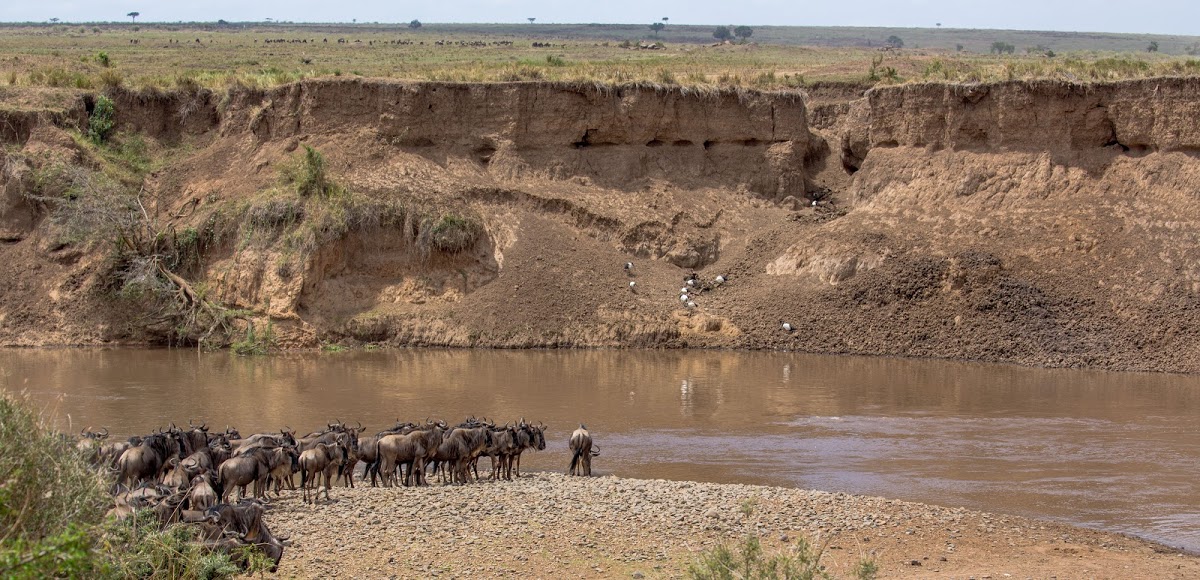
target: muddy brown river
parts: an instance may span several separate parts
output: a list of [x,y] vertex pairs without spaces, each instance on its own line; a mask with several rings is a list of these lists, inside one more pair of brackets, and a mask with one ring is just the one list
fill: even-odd
[[771,484],[872,495],[1048,519],[1139,536],[1197,553],[1200,547],[1200,376],[1035,369],[954,362],[735,352],[627,351],[497,351],[429,350],[288,354],[260,359],[185,350],[0,350],[0,388],[27,392],[65,427],[106,426],[115,434],[141,433],[170,422],[207,421],[211,427],[237,426],[243,434],[285,426],[311,431],[330,420],[360,421],[373,431],[400,419],[444,418],[455,422],[472,413],[502,422],[523,417],[547,423],[548,450],[524,456],[523,465],[533,469],[566,469],[566,436],[582,421],[591,429],[602,452],[595,464],[597,471],[631,477]]

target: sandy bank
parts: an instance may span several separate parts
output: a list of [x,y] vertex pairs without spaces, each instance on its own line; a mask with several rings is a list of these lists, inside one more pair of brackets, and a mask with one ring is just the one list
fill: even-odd
[[827,544],[823,561],[835,577],[845,577],[862,556],[874,557],[883,578],[930,577],[961,578],[1200,578],[1200,558],[1124,536],[1021,518],[870,497],[773,487],[597,477],[585,479],[538,472],[511,482],[477,484],[462,487],[334,489],[332,502],[311,506],[300,503],[297,492],[273,503],[268,516],[272,529],[294,541],[279,570],[282,577],[404,578],[421,577],[465,578],[498,577],[545,578],[584,577],[681,577],[700,552],[713,545],[757,534],[768,551],[789,550],[800,537]]

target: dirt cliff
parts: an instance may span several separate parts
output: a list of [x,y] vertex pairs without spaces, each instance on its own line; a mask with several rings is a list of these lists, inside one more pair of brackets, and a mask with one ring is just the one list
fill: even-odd
[[[978,359],[1029,364],[1195,372],[1200,370],[1200,243],[1195,222],[1200,196],[1200,81],[1152,79],[1090,86],[1043,82],[967,86],[934,84],[878,88],[814,87],[810,94],[542,83],[464,84],[316,80],[269,90],[114,92],[118,144],[141,140],[151,162],[143,173],[116,176],[141,193],[137,210],[173,236],[174,270],[212,301],[260,322],[270,318],[283,346],[311,346],[321,342],[507,347],[732,347]],[[84,125],[97,96],[64,91],[45,97],[5,93],[4,193],[0,209],[0,342],[21,345],[189,340],[166,322],[142,320],[138,300],[114,296],[112,247],[67,236],[51,167],[103,168],[123,159],[70,135]],[[308,147],[320,153],[331,185],[310,196],[295,175]],[[694,288],[683,282],[692,270],[700,276]]]

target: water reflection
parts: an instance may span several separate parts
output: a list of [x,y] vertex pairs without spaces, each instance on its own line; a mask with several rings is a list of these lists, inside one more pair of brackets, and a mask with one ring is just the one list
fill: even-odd
[[456,351],[440,350],[291,354],[268,358],[242,358],[220,353],[155,350],[0,350],[0,388],[28,391],[73,427],[108,425],[114,433],[143,432],[171,421],[203,420],[214,426],[236,425],[243,433],[288,425],[306,431],[336,417],[378,428],[396,421],[440,417],[455,421],[472,413],[505,421],[523,417],[548,423],[549,450],[522,462],[543,469],[564,469],[566,437],[579,422],[586,422],[604,450],[597,469],[629,476],[779,484],[876,495],[1051,518],[1137,534],[1200,551],[1200,497],[1195,481],[1200,465],[1200,377],[1049,370],[949,362],[758,353],[656,351]]

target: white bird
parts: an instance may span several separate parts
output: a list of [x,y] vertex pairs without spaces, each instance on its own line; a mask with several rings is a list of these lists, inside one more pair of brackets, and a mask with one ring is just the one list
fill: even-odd
[[696,303],[693,301],[688,300],[687,305],[690,308],[694,308],[696,307]]
[[818,205],[818,201],[816,200],[812,200],[811,205],[811,206],[815,207]]
[[783,322],[785,323],[782,323],[782,329],[787,332],[792,332],[793,328],[791,324],[787,322]]
[[715,280],[716,284],[720,284],[726,281],[726,278],[722,275],[718,275]]
[[687,286],[692,287],[695,285],[695,280],[690,279],[686,281]]
[[685,294],[680,296],[680,301],[686,303],[689,299],[689,297]]
[[632,270],[633,266],[634,266],[632,262],[626,262],[624,265],[624,269],[627,270]]
[[635,289],[636,286],[636,282],[634,281],[630,281],[628,285],[630,289]]
[[686,294],[688,292],[688,288],[686,287],[684,287],[680,289],[680,293],[682,294]]

